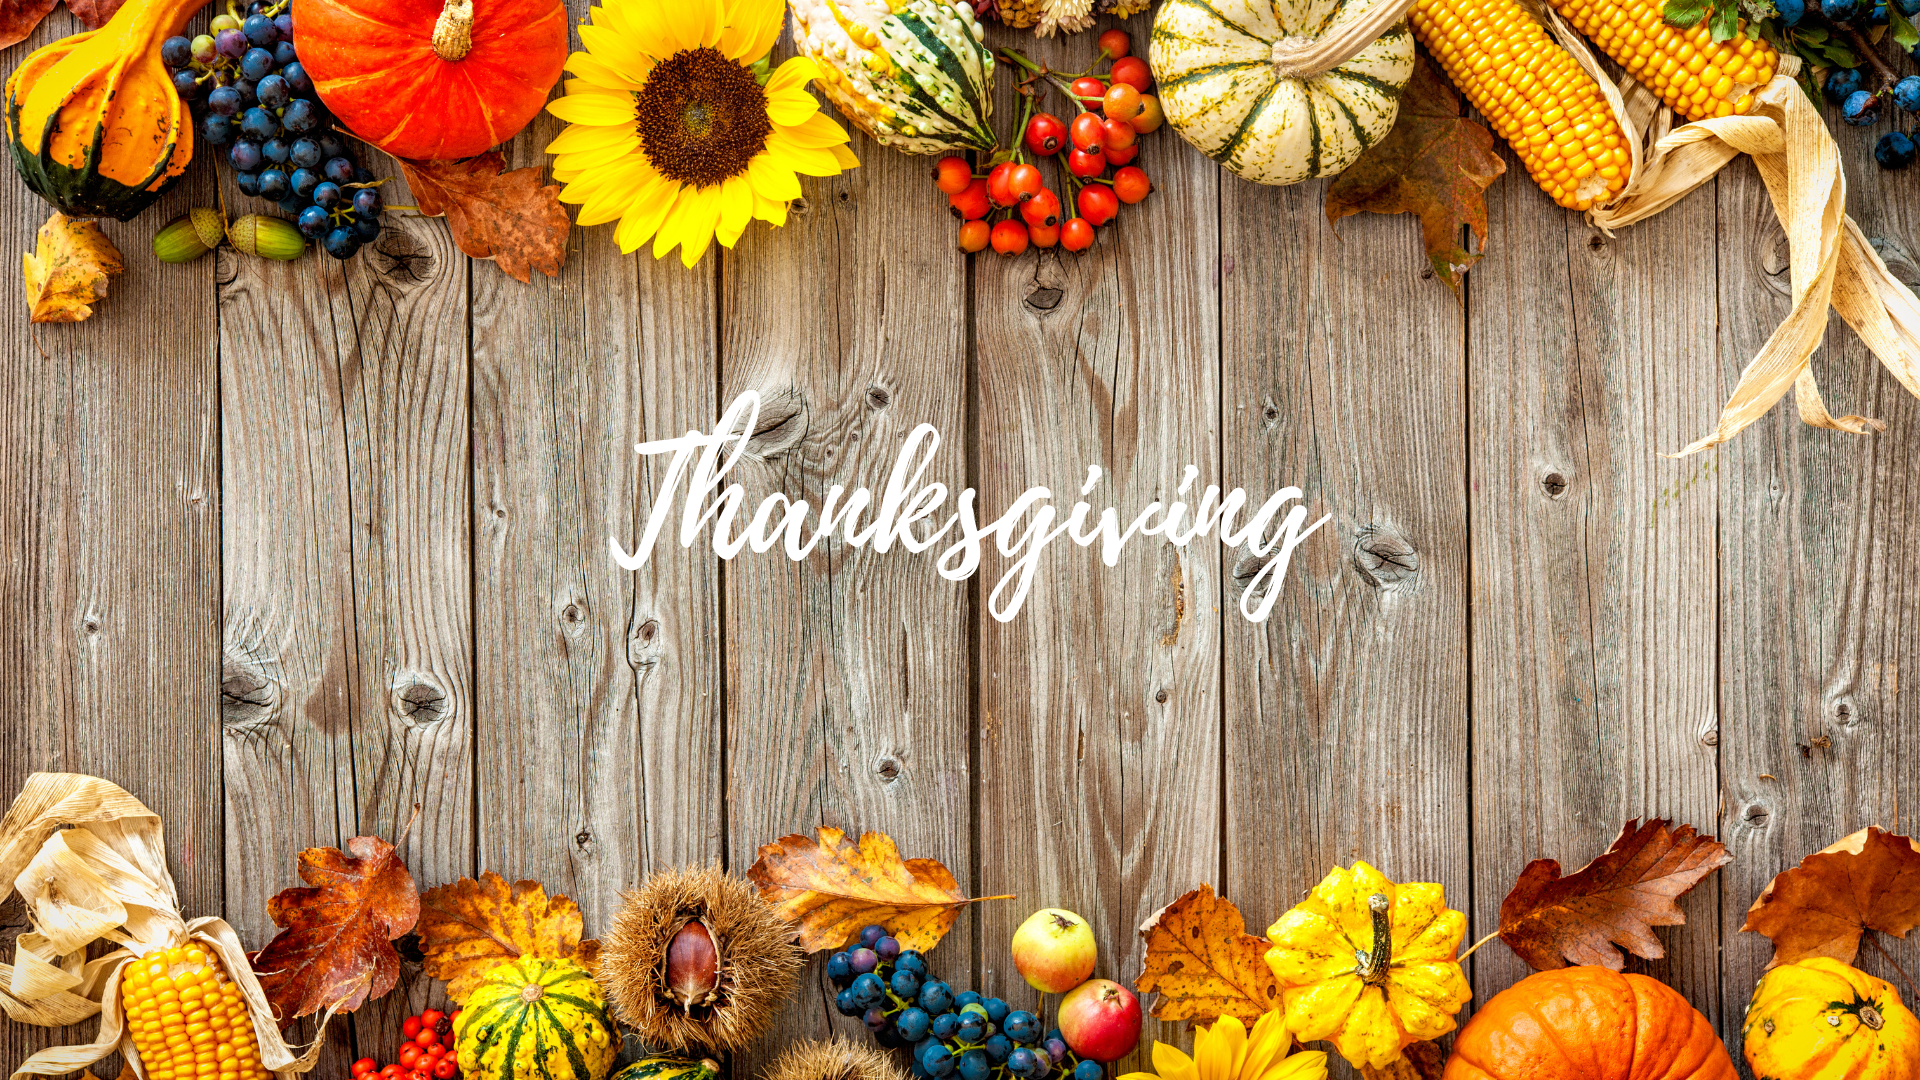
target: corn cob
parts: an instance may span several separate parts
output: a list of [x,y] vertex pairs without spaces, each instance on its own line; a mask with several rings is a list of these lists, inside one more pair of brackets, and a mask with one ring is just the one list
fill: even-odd
[[1631,165],[1630,149],[1597,84],[1516,0],[1418,0],[1410,16],[1414,32],[1473,106],[1486,116],[1495,132],[1510,144],[1538,185],[1561,206],[1582,211],[1611,200],[1625,185]]
[[199,946],[190,944],[149,953],[128,964],[121,974],[120,993],[126,1022],[148,1080],[270,1080],[272,1075],[262,1065],[246,1001],[218,962]]
[[1713,42],[1707,18],[1684,30],[1664,23],[1660,0],[1550,0],[1554,8],[1576,29],[1627,70],[1628,74],[1654,91],[1676,113],[1690,121],[1749,112],[1753,104],[1753,90],[1768,84],[1777,66],[1778,54],[1774,47],[1740,33],[1724,42]]

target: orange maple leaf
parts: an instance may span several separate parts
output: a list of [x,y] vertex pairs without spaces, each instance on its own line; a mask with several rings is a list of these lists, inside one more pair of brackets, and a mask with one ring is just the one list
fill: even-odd
[[462,252],[476,259],[495,259],[504,272],[525,284],[533,269],[555,278],[566,259],[565,243],[572,223],[558,200],[560,185],[544,183],[544,171],[536,166],[504,172],[504,157],[493,151],[465,161],[399,161],[423,216],[446,216],[453,239]]
[[1869,826],[1802,860],[1799,866],[1778,874],[1751,906],[1742,930],[1761,933],[1774,941],[1775,951],[1769,967],[1822,956],[1850,964],[1856,955],[1863,929],[1871,929],[1899,938],[1920,923],[1920,841]]
[[327,1009],[354,1010],[370,998],[382,996],[396,985],[400,960],[390,941],[412,930],[421,908],[412,877],[390,843],[375,837],[354,837],[346,843],[346,852],[331,848],[309,848],[299,854],[299,875],[310,887],[285,889],[270,899],[269,916],[283,930],[252,960],[263,990],[281,1022]]
[[107,296],[109,277],[125,270],[120,253],[92,220],[71,218],[57,211],[38,229],[36,251],[23,253],[25,289],[32,323],[84,321],[94,313],[91,304]]
[[1616,944],[1644,959],[1661,958],[1665,950],[1651,927],[1683,924],[1686,919],[1675,902],[1707,875],[1732,860],[1724,845],[1686,825],[1671,831],[1666,820],[1652,819],[1643,824],[1631,819],[1606,852],[1574,874],[1562,877],[1558,862],[1546,858],[1526,865],[1500,909],[1500,938],[1537,971],[1590,963],[1621,971],[1625,960]]
[[1138,930],[1145,945],[1144,969],[1133,985],[1137,991],[1160,995],[1151,1012],[1156,1019],[1209,1022],[1222,1016],[1234,1016],[1250,1026],[1262,1014],[1278,1006],[1279,986],[1264,957],[1270,946],[1266,938],[1246,933],[1244,917],[1231,901],[1215,895],[1210,886],[1202,885],[1153,914]]
[[865,832],[856,844],[840,829],[821,825],[815,838],[794,834],[763,846],[747,874],[782,917],[796,924],[802,950],[836,949],[848,944],[866,924],[884,924],[904,949],[929,950],[949,932],[961,909],[979,899],[1012,899],[1008,896],[967,898],[946,866],[933,859],[903,860],[893,839],[884,833]]
[[597,967],[599,942],[582,939],[583,916],[576,902],[560,893],[549,897],[540,883],[532,881],[507,882],[500,874],[486,870],[478,880],[466,878],[421,893],[418,931],[426,975],[446,981],[450,998],[461,1003],[493,968],[527,954],[554,959],[571,959],[592,971]]

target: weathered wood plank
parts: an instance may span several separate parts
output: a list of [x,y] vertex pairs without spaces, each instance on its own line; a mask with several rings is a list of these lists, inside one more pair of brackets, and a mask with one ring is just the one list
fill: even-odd
[[[1496,928],[1500,902],[1528,859],[1554,857],[1570,873],[1605,849],[1628,818],[1664,817],[1714,832],[1717,813],[1712,650],[1715,639],[1715,473],[1711,455],[1677,461],[1661,458],[1711,427],[1722,397],[1715,374],[1714,203],[1710,188],[1610,239],[1553,205],[1510,157],[1509,172],[1489,193],[1491,253],[1471,272],[1468,394],[1473,568],[1472,638],[1474,910],[1476,934]],[[1688,926],[1663,932],[1669,959],[1640,967],[1670,982],[1709,1016],[1719,1017],[1714,887],[1683,900]],[[1529,972],[1507,948],[1494,943],[1476,957],[1474,986],[1481,1001]]]
[[[844,528],[802,562],[790,562],[780,547],[760,556],[747,549],[726,568],[728,859],[737,871],[752,865],[759,844],[822,824],[890,833],[906,856],[938,858],[964,879],[970,865],[968,585],[939,578],[928,555],[851,547]],[[966,485],[965,259],[948,244],[923,236],[902,244],[903,221],[947,220],[926,178],[927,160],[894,154],[856,132],[852,146],[863,165],[838,177],[803,180],[804,198],[783,229],[756,223],[723,260],[722,408],[743,390],[757,390],[764,401],[753,443],[729,480],[744,485],[750,509],[774,491],[819,507],[831,486],[869,487],[877,504],[904,440],[916,424],[931,423],[943,439],[925,475],[957,492]],[[807,985],[772,1029],[774,1042],[735,1062],[735,1075],[749,1075],[782,1040],[839,1029],[867,1037],[858,1024],[833,1014],[831,990],[815,964]],[[964,987],[972,975],[965,918],[929,961],[942,977]]]
[[[1736,1048],[1741,1010],[1772,952],[1767,938],[1738,931],[1747,909],[1772,876],[1848,833],[1872,824],[1914,835],[1920,799],[1920,699],[1900,691],[1920,652],[1920,565],[1912,555],[1920,540],[1920,405],[1901,388],[1836,315],[1812,364],[1829,409],[1886,420],[1887,432],[1867,437],[1807,428],[1785,402],[1723,449],[1719,672],[1722,833],[1737,859],[1722,875],[1719,917],[1725,933],[1723,1030]],[[1727,388],[1790,306],[1786,244],[1757,174],[1742,161],[1719,179],[1721,383]],[[1910,285],[1920,283],[1920,219],[1912,211],[1914,176],[1883,172],[1870,159],[1878,127],[1861,132],[1834,123],[1847,173],[1849,210],[1868,236],[1883,241],[1888,264]],[[1920,974],[1920,939],[1880,940],[1908,973]],[[1863,948],[1858,965],[1899,985],[1901,977],[1871,948]]]
[[1261,495],[1289,484],[1305,489],[1310,520],[1330,512],[1334,518],[1296,551],[1283,593],[1266,624],[1248,624],[1235,610],[1261,562],[1235,551],[1222,603],[1226,616],[1227,829],[1224,887],[1260,933],[1333,867],[1364,859],[1396,880],[1440,881],[1457,907],[1469,900],[1467,659],[1464,634],[1468,598],[1462,311],[1444,286],[1420,273],[1427,263],[1412,219],[1364,215],[1340,221],[1337,237],[1324,218],[1322,182],[1272,189],[1223,180],[1222,425],[1227,483]]
[[[1020,898],[984,911],[982,986],[1025,1008],[1040,1001],[1011,965],[1007,941],[1027,913],[1042,906],[1064,906],[1090,919],[1102,950],[1098,974],[1129,983],[1142,966],[1137,927],[1152,911],[1221,871],[1221,550],[1212,534],[1179,549],[1160,536],[1132,540],[1114,567],[1063,537],[1041,556],[1026,605],[1010,622],[996,621],[983,609],[1011,561],[989,551],[979,572],[980,888]],[[1034,250],[1015,259],[975,258],[977,418],[973,426],[983,518],[999,517],[1030,485],[1048,486],[1059,518],[1069,515],[1094,465],[1104,474],[1084,497],[1094,508],[1116,507],[1123,527],[1153,501],[1173,502],[1188,464],[1199,472],[1184,501],[1196,504],[1206,485],[1220,481],[1219,169],[1167,130],[1146,139],[1138,160],[1158,185],[1150,199],[1123,211],[1085,254]],[[1014,33],[996,38],[1062,70],[1084,70],[1096,53],[1095,31],[1045,42]],[[1009,73],[1002,73],[999,103],[1003,138],[1011,134],[1017,110]],[[1186,1044],[1177,1026],[1148,1023],[1147,1037]],[[1149,22],[1140,17],[1126,27],[1144,45]],[[1072,110],[1057,90],[1046,99],[1054,110]],[[1133,1055],[1117,1068],[1147,1067],[1145,1055]],[[1064,161],[1042,170],[1058,186]]]

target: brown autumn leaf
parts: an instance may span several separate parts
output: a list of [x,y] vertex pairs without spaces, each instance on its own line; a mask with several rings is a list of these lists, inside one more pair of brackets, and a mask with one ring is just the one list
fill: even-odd
[[1382,214],[1413,213],[1419,215],[1424,243],[1433,269],[1457,294],[1463,273],[1485,253],[1471,253],[1461,246],[1461,226],[1469,227],[1484,246],[1488,226],[1484,191],[1506,171],[1505,163],[1494,151],[1494,137],[1485,125],[1463,116],[1459,95],[1421,49],[1411,79],[1400,97],[1398,120],[1385,138],[1366,150],[1328,186],[1324,209],[1330,224],[1361,211]]
[[893,839],[882,832],[864,833],[855,844],[841,829],[821,825],[816,838],[793,834],[762,847],[747,874],[782,917],[795,924],[803,951],[843,948],[866,924],[884,924],[904,949],[929,950],[950,930],[961,909],[979,899],[1011,899],[1010,895],[967,899],[947,867],[932,859],[903,860]]
[[1742,929],[1763,934],[1774,941],[1775,951],[1769,967],[1815,957],[1828,957],[1849,964],[1856,955],[1863,929],[1871,929],[1899,938],[1920,924],[1920,841],[1869,826],[1802,860],[1799,866],[1778,874],[1751,906]]
[[556,277],[566,258],[565,244],[572,223],[557,198],[561,186],[544,183],[544,171],[536,166],[504,172],[504,157],[493,151],[465,161],[399,161],[423,216],[446,216],[453,239],[461,251],[476,259],[494,259],[509,276],[526,283],[535,269],[550,277]]
[[491,969],[530,953],[539,957],[571,959],[592,971],[597,966],[599,943],[593,940],[582,941],[583,919],[578,903],[560,893],[549,897],[540,883],[532,881],[507,882],[500,874],[486,870],[478,880],[466,878],[421,893],[418,931],[426,975],[446,981],[452,1000],[461,1004]]
[[400,959],[390,941],[411,931],[420,914],[420,898],[410,874],[390,843],[375,837],[352,837],[343,852],[332,848],[309,848],[299,854],[299,876],[311,887],[286,889],[271,897],[268,914],[282,930],[252,961],[262,987],[282,1022],[325,1009],[355,1010],[369,998],[383,996],[397,984]]
[[94,312],[90,305],[106,296],[109,277],[125,270],[119,252],[92,220],[70,218],[55,211],[37,233],[37,251],[23,253],[23,274],[32,323],[83,321]]
[[1558,862],[1547,858],[1527,864],[1500,908],[1500,938],[1537,971],[1577,964],[1600,965],[1619,972],[1625,961],[1617,945],[1644,959],[1663,957],[1664,949],[1651,927],[1684,924],[1685,918],[1675,901],[1712,872],[1732,860],[1724,845],[1686,825],[1674,831],[1666,820],[1652,819],[1643,824],[1631,819],[1605,853],[1575,873],[1562,878]]
[[1278,983],[1264,957],[1271,944],[1263,937],[1246,933],[1243,915],[1231,901],[1215,895],[1210,886],[1202,885],[1153,914],[1138,930],[1145,945],[1144,969],[1133,985],[1137,991],[1160,995],[1151,1012],[1157,1019],[1208,1022],[1222,1016],[1234,1016],[1249,1025],[1279,1003]]
[[1406,1047],[1401,1058],[1381,1070],[1362,1065],[1359,1071],[1364,1080],[1440,1080],[1445,1070],[1446,1056],[1436,1043],[1429,1041],[1412,1043]]
[[[0,0],[0,48],[9,47],[29,37],[56,5],[57,0]],[[125,0],[68,0],[68,10],[89,30],[98,30],[118,9]]]

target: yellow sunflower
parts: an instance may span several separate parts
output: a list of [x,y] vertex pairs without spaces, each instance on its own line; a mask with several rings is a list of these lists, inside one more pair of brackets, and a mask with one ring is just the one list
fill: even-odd
[[1275,1009],[1260,1016],[1250,1034],[1241,1019],[1225,1016],[1197,1035],[1192,1059],[1173,1046],[1155,1041],[1152,1056],[1156,1073],[1131,1073],[1119,1080],[1326,1080],[1328,1054],[1318,1050],[1288,1055],[1293,1042],[1282,1013]]
[[591,23],[577,27],[586,49],[568,56],[566,94],[547,109],[570,126],[547,147],[564,202],[580,204],[578,225],[618,221],[614,239],[629,254],[651,238],[656,259],[679,245],[684,265],[695,266],[713,239],[731,248],[753,217],[783,226],[789,202],[802,193],[796,174],[831,176],[858,165],[845,130],[822,112],[806,85],[820,74],[812,59],[787,59],[762,84],[753,65],[768,54],[781,31],[785,0],[608,0],[591,9]]

